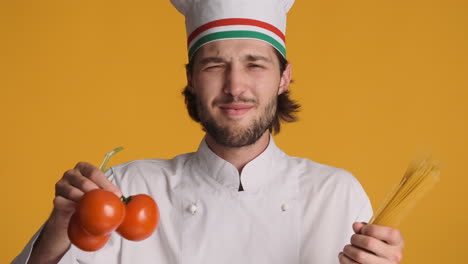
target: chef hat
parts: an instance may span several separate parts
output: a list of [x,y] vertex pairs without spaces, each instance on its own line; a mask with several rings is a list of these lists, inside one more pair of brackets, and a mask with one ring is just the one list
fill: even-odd
[[264,41],[270,44],[286,57],[285,41],[286,19],[286,15],[293,4],[295,0],[170,0],[176,9],[184,15],[186,19],[186,25],[188,50],[189,60],[202,45],[214,41],[224,39],[256,39]]

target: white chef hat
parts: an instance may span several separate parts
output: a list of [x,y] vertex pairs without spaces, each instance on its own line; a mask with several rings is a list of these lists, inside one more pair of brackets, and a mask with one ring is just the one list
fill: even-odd
[[295,0],[170,0],[176,9],[186,17],[186,23],[188,54],[190,59],[196,51],[203,45],[213,41],[224,39],[258,39],[266,42],[270,44],[286,57],[285,41],[286,21],[286,15],[293,4]]

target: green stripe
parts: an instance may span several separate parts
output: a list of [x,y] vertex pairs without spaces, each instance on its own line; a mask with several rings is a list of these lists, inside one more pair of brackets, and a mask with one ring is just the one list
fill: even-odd
[[240,38],[248,38],[259,39],[265,41],[269,43],[273,46],[286,58],[286,50],[284,46],[279,42],[270,36],[266,35],[266,34],[254,31],[223,31],[221,32],[217,32],[206,35],[196,41],[189,50],[189,60],[197,49],[208,42],[221,39]]

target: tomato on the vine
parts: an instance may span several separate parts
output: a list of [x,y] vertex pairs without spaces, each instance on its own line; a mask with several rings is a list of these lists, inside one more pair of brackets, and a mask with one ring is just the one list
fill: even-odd
[[115,230],[122,222],[125,216],[125,206],[120,199],[120,198],[113,193],[102,189],[95,189],[85,193],[80,200],[77,207],[77,212],[79,216],[79,221],[86,232],[87,231],[90,235],[100,236],[109,234]]
[[68,227],[68,236],[72,244],[85,251],[95,251],[103,247],[107,242],[111,234],[100,236],[93,236],[88,233],[81,227],[79,217],[77,213],[74,213],[71,218]]
[[116,231],[123,237],[129,240],[136,241],[140,241],[147,238],[154,232],[158,225],[160,216],[158,207],[156,203],[149,195],[141,194],[119,199],[114,193],[101,189],[95,189],[84,194],[78,203],[77,208],[70,221],[68,228],[68,235],[71,242],[79,248],[85,251],[95,251],[101,248],[107,243],[111,232]]
[[154,200],[149,195],[143,194],[132,196],[123,199],[126,204],[126,215],[124,220],[116,230],[120,235],[128,240],[136,241],[140,241],[149,237],[154,232],[158,225],[160,216],[158,207]]

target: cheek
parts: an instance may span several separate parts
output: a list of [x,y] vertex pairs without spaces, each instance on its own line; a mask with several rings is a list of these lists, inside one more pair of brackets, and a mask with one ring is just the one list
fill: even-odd
[[196,95],[198,102],[198,104],[201,104],[204,108],[208,110],[212,108],[212,104],[216,96],[215,94],[211,92],[205,87],[202,89],[199,88],[201,87],[197,87],[194,91]]
[[194,87],[197,91],[199,93],[213,93],[222,88],[222,80],[219,79],[221,78],[215,78],[208,76],[201,75],[201,76],[194,80]]
[[270,101],[272,97],[274,97],[278,96],[279,90],[279,84],[275,82],[274,81],[273,83],[271,79],[269,80],[265,80],[265,82],[260,86],[258,86],[257,93],[258,98],[259,98],[264,102],[262,103],[268,102]]
[[252,81],[256,81],[255,82],[257,86],[261,86],[263,90],[265,90],[269,91],[274,90],[276,91],[279,86],[280,82],[280,78],[279,74],[275,74],[274,72],[262,72],[252,76]]

